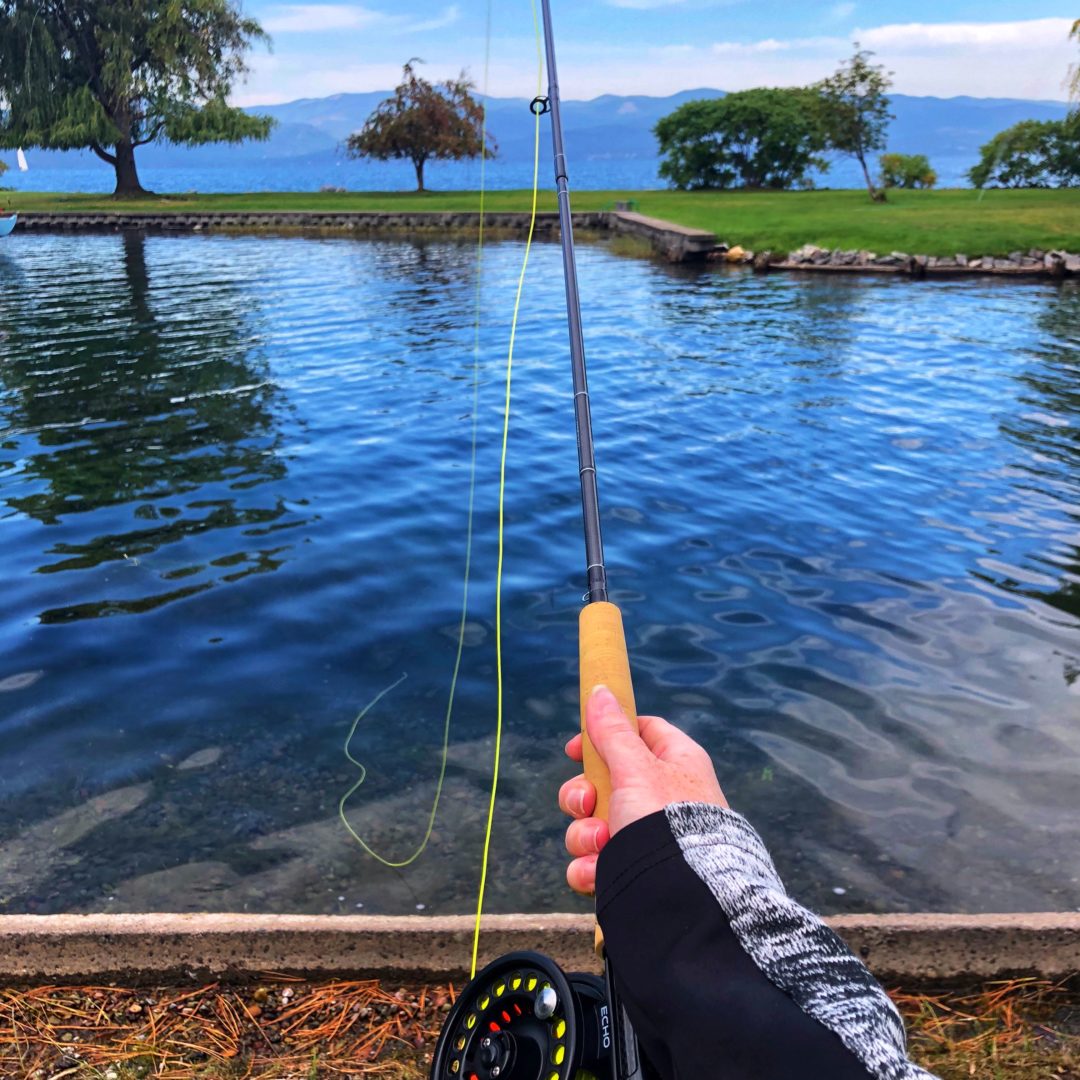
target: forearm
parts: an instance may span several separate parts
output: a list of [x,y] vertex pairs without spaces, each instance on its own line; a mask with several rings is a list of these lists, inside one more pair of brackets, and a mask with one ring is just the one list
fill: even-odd
[[929,1075],[907,1061],[901,1019],[874,978],[831,930],[787,895],[758,836],[740,815],[705,803],[674,804],[621,830],[605,847],[598,864],[598,917],[619,987],[646,1054],[665,1078],[709,1076],[724,1080],[928,1080]]

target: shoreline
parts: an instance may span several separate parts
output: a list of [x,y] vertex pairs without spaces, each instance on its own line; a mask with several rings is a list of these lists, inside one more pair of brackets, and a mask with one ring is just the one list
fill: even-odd
[[[893,251],[883,256],[867,249],[824,248],[808,242],[792,252],[765,250],[756,252],[719,241],[715,233],[619,208],[611,210],[573,212],[573,222],[584,238],[623,238],[630,241],[626,254],[657,257],[674,264],[702,262],[751,267],[757,273],[783,271],[851,274],[897,274],[918,280],[984,276],[1029,280],[1059,280],[1080,277],[1080,254],[1058,249],[1032,248],[1010,252],[1007,256],[958,254],[941,256]],[[475,211],[380,211],[252,210],[188,211],[179,209],[164,211],[20,211],[15,233],[109,233],[139,231],[151,234],[334,235],[359,238],[402,237],[465,237],[477,233],[481,215]],[[520,238],[528,232],[529,214],[517,211],[491,211],[484,213],[484,229],[490,240]],[[536,235],[540,240],[558,240],[558,214],[546,210],[536,216]]]
[[[886,203],[871,203],[864,192],[837,190],[797,192],[758,191],[582,190],[571,194],[575,217],[630,213],[714,237],[715,247],[741,245],[746,251],[776,253],[776,262],[810,242],[829,252],[913,253],[939,259],[955,258],[956,253],[1007,260],[1010,255],[1034,250],[1080,252],[1080,189],[891,191]],[[404,215],[416,218],[418,228],[429,228],[444,215],[464,216],[476,225],[480,192],[278,192],[163,195],[122,201],[106,195],[15,191],[0,193],[0,203],[29,221],[41,215],[62,221],[88,217],[101,219],[100,228],[130,214],[135,228],[149,217],[162,219],[161,228],[176,227],[182,218],[200,214],[215,223],[224,217],[240,217],[262,229],[267,218],[295,216],[298,224],[276,226],[281,231],[295,231],[325,218],[346,221],[356,213],[383,220]],[[531,205],[532,191],[495,189],[483,195],[489,220],[508,215],[515,228],[521,228]],[[541,190],[537,207],[545,216],[558,210],[553,192]],[[621,242],[624,249],[636,242],[630,236]]]

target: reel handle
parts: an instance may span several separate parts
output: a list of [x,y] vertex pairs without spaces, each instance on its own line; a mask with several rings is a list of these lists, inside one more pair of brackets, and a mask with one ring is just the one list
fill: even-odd
[[[621,613],[616,605],[606,601],[588,604],[581,610],[579,618],[580,702],[585,777],[596,787],[597,798],[594,816],[608,821],[611,785],[608,769],[590,742],[586,728],[586,710],[588,697],[596,684],[604,684],[612,691],[633,726],[637,730],[637,715]],[[602,956],[604,939],[598,925],[595,932],[596,955]]]

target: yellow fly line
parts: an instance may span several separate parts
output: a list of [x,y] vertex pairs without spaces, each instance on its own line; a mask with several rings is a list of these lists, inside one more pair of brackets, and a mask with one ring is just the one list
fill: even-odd
[[[366,780],[366,767],[351,755],[350,744],[362,719],[385,696],[405,680],[405,674],[377,694],[355,717],[343,749],[348,760],[359,770],[359,777],[339,800],[339,816],[347,831],[365,852],[387,868],[406,868],[418,859],[430,842],[444,786],[447,766],[452,714],[465,640],[473,548],[479,409],[481,308],[486,198],[486,103],[490,66],[492,0],[488,0],[484,67],[479,224],[477,254],[474,341],[472,439],[467,518],[466,555],[461,609],[456,652],[444,722],[438,779],[424,835],[415,849],[404,859],[391,859],[375,851],[352,827],[346,813],[347,802]],[[500,764],[503,723],[502,591],[504,552],[506,474],[514,352],[526,275],[534,237],[538,205],[541,113],[534,110],[534,154],[530,213],[527,237],[513,307],[505,369],[505,386],[498,497],[498,548],[495,597],[495,633],[497,692],[494,760],[483,844],[471,959],[471,976],[476,974]],[[535,0],[530,0],[537,54],[537,96],[542,95],[544,71],[542,39]]]
[[432,834],[445,783],[452,717],[465,641],[472,567],[479,414],[481,312],[486,190],[486,160],[487,156],[486,103],[489,82],[492,0],[487,1],[487,26],[484,65],[480,168],[480,206],[477,250],[473,356],[473,404],[464,573],[456,652],[445,713],[438,777],[424,835],[414,850],[402,859],[391,859],[375,851],[356,831],[348,820],[346,808],[350,799],[366,780],[367,768],[351,754],[350,746],[359,724],[379,700],[403,682],[407,676],[403,675],[373,698],[354,719],[344,744],[345,757],[359,770],[358,778],[339,800],[339,816],[346,830],[367,854],[389,869],[401,869],[414,863],[426,849]]
[[[540,145],[540,113],[534,109],[534,155],[529,228],[514,303],[505,373],[505,395],[500,463],[498,509],[498,552],[496,578],[496,612],[495,625],[497,681],[496,736],[492,778],[481,865],[481,872],[474,928],[470,979],[476,975],[482,917],[499,772],[503,721],[502,595],[502,582],[504,557],[505,485],[512,384],[514,349],[526,274],[534,236],[537,212]],[[537,51],[537,95],[542,94],[544,69],[540,28],[535,0],[530,0]]]

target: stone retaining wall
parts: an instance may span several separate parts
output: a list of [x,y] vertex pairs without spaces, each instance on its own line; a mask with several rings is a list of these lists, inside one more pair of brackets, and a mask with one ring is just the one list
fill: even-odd
[[[260,211],[241,212],[221,211],[192,213],[184,212],[131,213],[103,211],[96,213],[20,213],[17,230],[36,232],[111,232],[138,230],[154,233],[228,232],[333,232],[357,236],[437,234],[441,235],[476,234],[479,224],[479,212],[331,212],[309,211],[272,212]],[[705,258],[717,245],[715,235],[626,211],[577,212],[572,215],[575,229],[635,235],[649,243],[655,253],[675,263]],[[485,231],[495,234],[526,235],[531,215],[515,212],[484,214]],[[558,237],[558,213],[546,212],[536,215],[536,235],[546,240]]]
[[[238,915],[234,914],[0,916],[0,984],[121,980],[126,984],[167,980],[248,979],[268,971],[312,977],[389,977],[458,978],[469,969],[473,916],[423,917]],[[894,983],[961,982],[1031,975],[1054,980],[1075,977],[1080,970],[1080,912],[1006,915],[919,914],[907,915],[845,915],[826,920],[883,981]],[[510,950],[533,949],[550,954],[568,970],[597,970],[591,915],[494,915],[484,919],[480,964]]]

